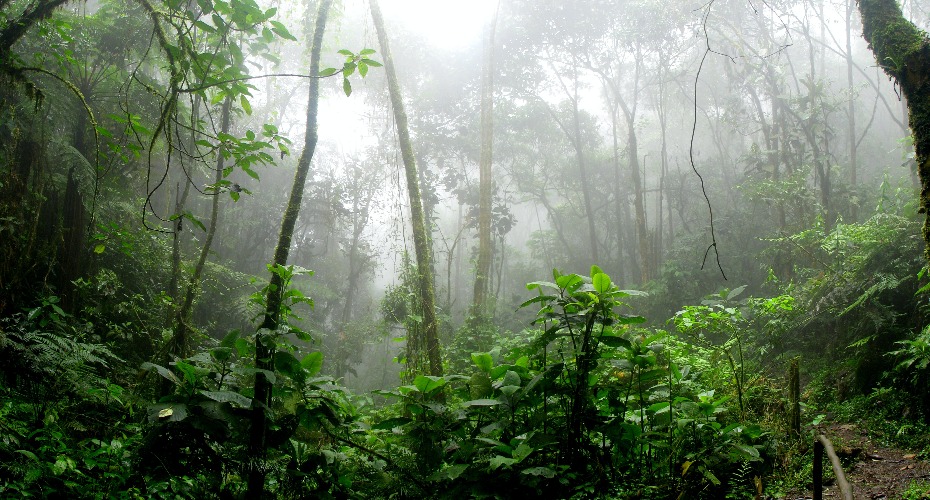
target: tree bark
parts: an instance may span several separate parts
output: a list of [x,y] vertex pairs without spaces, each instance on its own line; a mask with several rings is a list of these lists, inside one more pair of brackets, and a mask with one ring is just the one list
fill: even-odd
[[[898,3],[894,0],[859,0],[859,9],[863,23],[863,34],[878,62],[888,76],[896,80],[906,99],[910,126],[914,139],[917,167],[921,190],[919,202],[920,212],[925,214],[923,232],[924,242],[930,244],[930,175],[930,37],[905,18]],[[930,259],[930,252],[925,248],[925,255]]]
[[[422,304],[423,322],[422,335],[425,346],[429,375],[442,376],[441,356],[438,335],[438,326],[436,317],[433,273],[429,234],[426,224],[415,158],[409,132],[408,122],[399,85],[378,0],[370,0],[371,12],[380,45],[387,77],[389,90],[404,166],[411,211],[413,238],[417,262],[418,286],[419,297]],[[414,368],[418,368],[416,359],[412,358]],[[415,356],[421,353],[411,353]]]
[[[292,238],[302,202],[303,192],[318,138],[317,122],[319,99],[319,78],[310,78],[304,148],[298,162],[287,207],[283,216],[278,240],[272,265],[283,266],[287,263]],[[249,447],[250,457],[247,493],[247,498],[260,498],[264,496],[266,439],[268,416],[267,412],[271,406],[271,383],[262,371],[258,371],[255,376]],[[263,322],[256,336],[255,367],[260,370],[273,370],[274,343],[273,332],[279,327],[280,309],[283,297],[283,278],[277,273],[271,273]],[[321,50],[327,17],[333,0],[320,0],[311,46],[309,75],[315,76],[319,74]]]
[[479,202],[478,231],[479,247],[473,297],[472,311],[474,315],[483,316],[487,314],[486,307],[489,286],[488,279],[491,267],[492,253],[491,225],[492,205],[493,122],[493,63],[494,43],[497,18],[496,12],[489,25],[485,49],[481,93],[481,126],[480,136],[481,144],[479,166]]

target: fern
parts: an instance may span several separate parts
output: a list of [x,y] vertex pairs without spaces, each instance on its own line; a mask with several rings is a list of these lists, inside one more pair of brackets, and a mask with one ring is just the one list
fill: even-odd
[[[76,340],[66,334],[68,328],[59,328],[55,331],[40,330],[21,314],[8,319],[9,326],[0,330],[0,358],[9,381],[17,382],[14,386],[32,391],[41,386],[46,391],[79,392],[105,384],[100,374],[121,360],[105,346]],[[30,397],[40,397],[48,395],[33,393]],[[51,323],[59,327],[64,325]]]

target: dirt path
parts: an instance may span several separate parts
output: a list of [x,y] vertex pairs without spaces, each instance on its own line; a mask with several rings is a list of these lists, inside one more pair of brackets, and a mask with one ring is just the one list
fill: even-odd
[[[853,424],[834,424],[822,428],[821,432],[832,441],[837,452],[843,462],[846,475],[853,488],[853,492],[855,500],[890,500],[897,499],[913,480],[930,480],[930,463],[917,459],[915,453],[886,447],[869,439],[864,430]],[[836,485],[832,484],[824,490],[823,498],[841,498]],[[824,465],[825,470],[831,468],[826,458]],[[807,492],[804,498],[812,498],[811,492]]]

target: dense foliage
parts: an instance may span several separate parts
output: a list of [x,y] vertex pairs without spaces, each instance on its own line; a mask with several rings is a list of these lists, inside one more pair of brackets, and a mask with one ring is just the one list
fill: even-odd
[[[790,1],[749,9],[735,1],[694,6],[648,2],[501,2],[478,48],[446,53],[389,24],[376,41],[352,1],[337,2],[326,25],[330,2],[140,0],[81,2],[0,0],[0,498],[255,498],[371,498],[761,498],[805,490],[811,477],[811,437],[824,423],[860,420],[882,438],[930,455],[930,293],[910,140],[891,91],[865,69],[872,54],[853,43],[854,2],[835,12],[816,2]],[[795,402],[785,372],[799,365],[802,391]],[[293,113],[309,80],[307,122]],[[913,483],[904,497],[926,496],[927,484]],[[391,107],[380,58],[390,69]],[[307,72],[303,40],[316,67]],[[393,61],[383,48],[395,33]],[[828,30],[843,23],[846,39]]]

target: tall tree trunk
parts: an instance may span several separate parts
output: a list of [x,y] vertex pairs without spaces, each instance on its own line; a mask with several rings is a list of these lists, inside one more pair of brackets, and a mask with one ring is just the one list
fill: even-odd
[[591,260],[595,263],[600,261],[597,242],[596,222],[591,192],[591,185],[588,178],[587,167],[584,154],[580,123],[580,112],[577,91],[577,75],[576,73],[575,84],[575,96],[572,100],[573,110],[573,123],[575,151],[579,169],[580,178],[582,186],[582,192],[588,228]]
[[[304,148],[298,162],[287,206],[283,216],[278,240],[272,265],[279,266],[286,265],[296,222],[298,217],[310,164],[314,154],[318,138],[317,122],[319,99],[319,78],[310,78]],[[254,499],[264,497],[266,440],[268,413],[271,406],[271,382],[262,371],[257,371],[255,376],[249,446],[250,460],[246,497]],[[256,336],[255,367],[260,370],[273,370],[274,344],[274,332],[279,326],[281,305],[283,297],[283,277],[277,273],[271,273],[263,322]],[[319,6],[311,44],[309,74],[315,77],[319,72],[321,50],[327,17],[333,0],[321,0]]]
[[640,278],[642,283],[647,282],[651,277],[650,248],[648,230],[646,224],[643,185],[640,174],[640,166],[638,158],[638,145],[635,127],[635,113],[626,103],[615,87],[615,97],[625,116],[628,130],[628,143],[627,147],[630,172],[634,191],[634,201],[635,223],[639,253]]
[[[423,322],[422,334],[427,356],[429,375],[442,376],[442,369],[435,304],[432,261],[429,235],[426,224],[415,158],[409,132],[408,122],[398,81],[378,0],[371,0],[370,4],[372,17],[380,45],[384,63],[405,172],[411,212],[413,237],[418,271],[418,284],[419,298],[422,304]],[[417,367],[416,359],[413,367]]]
[[364,264],[363,258],[360,254],[361,237],[369,219],[369,210],[371,202],[371,197],[368,192],[359,192],[361,189],[358,178],[360,174],[355,170],[355,199],[353,203],[352,232],[352,238],[348,253],[348,275],[342,319],[343,328],[352,320],[354,309],[355,298],[357,294],[358,284]]
[[617,126],[619,109],[616,102],[610,102],[609,107],[611,121],[612,143],[612,154],[614,181],[614,205],[615,219],[617,272],[616,276],[618,283],[628,283],[626,278],[629,273],[624,262],[624,247],[627,243],[627,238],[625,237],[626,229],[629,225],[629,218],[627,197],[622,187],[622,175],[620,163],[620,152]]
[[[925,214],[923,233],[925,242],[930,244],[930,152],[930,37],[903,16],[900,6],[895,0],[859,0],[859,9],[863,23],[863,34],[879,64],[889,76],[895,79],[907,101],[909,122],[914,138],[917,166],[921,189],[919,204],[921,212]],[[930,253],[925,249],[925,253],[930,259]]]
[[478,231],[479,247],[472,305],[472,313],[477,316],[484,316],[487,312],[486,307],[489,286],[488,281],[492,258],[491,220],[492,210],[492,173],[493,151],[493,65],[494,43],[497,19],[496,12],[488,27],[484,58],[481,93],[481,126],[480,136],[481,141],[479,167],[479,202]]
[[[846,17],[846,49],[847,83],[849,90],[849,94],[847,106],[847,125],[849,165],[849,178],[851,194],[855,197],[857,186],[858,165],[857,148],[856,107],[853,72],[855,65],[852,53],[852,19],[854,8],[853,0],[847,0]],[[858,217],[858,208],[857,203],[850,204],[852,222],[856,222]]]
[[[661,160],[660,179],[658,195],[658,215],[657,220],[655,265],[657,270],[661,268],[663,261],[665,243],[664,238],[664,210],[663,203],[666,199],[666,181],[668,174],[667,121],[668,110],[666,100],[666,75],[667,57],[663,50],[659,56],[659,84],[657,106],[657,112],[660,124],[661,144]],[[673,227],[671,215],[671,206],[669,202],[669,239],[668,246],[671,246],[673,238]]]
[[[174,355],[183,358],[188,356],[190,347],[190,328],[189,323],[195,295],[200,284],[202,273],[213,242],[218,224],[219,204],[221,196],[217,189],[213,194],[209,227],[199,257],[186,288],[183,303],[176,309],[173,334],[167,346],[165,361]],[[228,134],[230,127],[230,114],[232,102],[228,96],[223,104],[221,114],[221,129],[223,134]],[[214,185],[218,184],[223,178],[225,147],[221,146],[218,151],[215,168]]]
[[[590,256],[593,262],[599,262],[599,255],[597,242],[596,223],[591,193],[591,187],[588,179],[586,161],[584,153],[584,146],[581,133],[579,99],[580,99],[578,90],[579,84],[577,61],[570,67],[572,74],[572,89],[567,86],[560,76],[558,80],[564,92],[572,107],[572,124],[571,128],[561,120],[557,112],[546,104],[546,108],[550,115],[568,139],[574,150],[578,166],[578,170],[589,236]],[[556,76],[561,74],[553,64],[549,64]]]
[[636,103],[639,90],[638,84],[640,71],[641,55],[640,46],[637,44],[633,91],[634,95],[632,108],[624,99],[616,81],[603,69],[592,67],[590,68],[597,72],[608,86],[617,104],[622,111],[628,128],[628,137],[627,151],[634,194],[635,227],[638,242],[640,275],[641,284],[652,278],[652,270],[653,266],[650,239],[648,232],[646,220],[643,182],[640,173],[640,166],[638,156],[638,144],[635,126],[637,108]]

